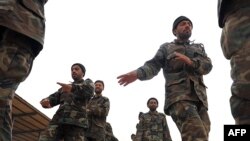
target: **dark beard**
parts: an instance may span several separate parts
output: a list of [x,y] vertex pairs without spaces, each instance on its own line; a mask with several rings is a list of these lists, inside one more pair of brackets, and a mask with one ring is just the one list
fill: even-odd
[[152,112],[156,111],[156,108],[150,108],[151,113]]
[[191,33],[182,33],[184,34],[180,34],[179,37],[181,40],[187,40],[191,37]]
[[95,93],[97,94],[101,94],[103,92],[99,90],[96,90]]

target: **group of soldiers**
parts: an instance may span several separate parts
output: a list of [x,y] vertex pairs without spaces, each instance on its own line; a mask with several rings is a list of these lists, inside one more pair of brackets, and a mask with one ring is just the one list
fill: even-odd
[[102,95],[102,91],[104,90],[104,82],[101,80],[97,80],[93,83],[91,79],[82,79],[85,75],[86,71],[85,66],[79,63],[76,63],[71,66],[71,75],[74,81],[72,84],[68,84],[57,82],[62,87],[54,93],[45,98],[40,101],[41,105],[45,108],[51,108],[55,106],[60,105],[49,124],[47,129],[40,134],[39,141],[119,141],[113,134],[112,128],[110,124],[106,120],[109,112],[110,106],[110,102],[108,98]]
[[[208,140],[210,129],[210,120],[207,112],[208,108],[206,89],[202,76],[208,74],[212,68],[211,60],[207,56],[202,44],[193,43],[189,38],[192,32],[193,24],[191,20],[184,16],[180,16],[174,21],[172,33],[177,37],[173,42],[163,43],[153,58],[145,62],[145,64],[137,69],[126,74],[118,76],[120,85],[127,85],[137,80],[148,80],[155,77],[162,68],[166,80],[165,91],[165,100],[164,113],[171,116],[179,130],[183,141]],[[12,141],[12,129],[13,125],[12,112],[12,101],[18,87],[30,74],[33,64],[34,59],[38,56],[44,45],[45,25],[44,6],[47,0],[0,0],[0,67],[0,141]],[[40,140],[52,138],[53,140],[76,141],[99,140],[107,130],[105,122],[109,107],[99,107],[105,109],[99,112],[94,105],[99,106],[101,101],[104,106],[108,105],[107,99],[97,94],[93,95],[95,87],[91,79],[82,80],[86,69],[80,64],[74,64],[71,69],[73,79],[75,80],[72,84],[58,83],[61,87],[58,91],[41,101],[42,107],[49,108],[59,104],[60,106],[49,125],[47,130],[41,136]],[[230,108],[236,124],[250,124],[250,98],[249,94],[250,88],[250,75],[249,66],[250,42],[249,38],[250,30],[250,0],[218,0],[218,15],[219,27],[223,29],[221,37],[221,47],[225,58],[231,60],[231,75],[233,82],[231,89]],[[104,83],[100,81],[95,83],[104,87]],[[155,101],[149,105],[155,107],[157,102]],[[149,117],[144,115],[145,120]]]

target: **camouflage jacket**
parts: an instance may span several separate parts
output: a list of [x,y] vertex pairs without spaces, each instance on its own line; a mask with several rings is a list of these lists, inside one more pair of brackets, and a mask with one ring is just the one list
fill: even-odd
[[91,124],[94,124],[100,127],[104,127],[105,129],[106,123],[106,118],[108,115],[110,107],[110,102],[108,98],[104,96],[100,96],[94,95],[90,100],[87,106],[88,111],[89,110],[88,114],[88,118],[89,118]]
[[[139,68],[137,70],[138,79],[143,80],[147,80],[152,78],[157,75],[161,68],[163,69],[163,73],[165,78],[165,105],[164,110],[168,115],[168,109],[170,105],[178,101],[184,100],[199,101],[203,103],[205,107],[208,107],[206,91],[206,87],[203,81],[203,75],[208,74],[212,68],[212,64],[210,58],[208,58],[205,52],[204,48],[202,44],[188,43],[178,43],[176,41],[169,43],[164,43],[159,49],[154,57]],[[182,62],[174,59],[173,52],[178,52],[183,54],[190,58],[193,62],[193,66],[188,66]]]
[[225,20],[229,14],[241,8],[246,7],[250,7],[250,1],[248,0],[218,0],[217,10],[219,27],[223,28],[224,26]]
[[45,27],[44,6],[47,1],[48,0],[1,0],[0,3],[0,25],[6,27],[24,35],[32,39],[38,43],[38,46],[35,46],[33,50],[35,55],[39,53],[42,48],[44,41]]
[[152,112],[150,110],[150,112],[143,114],[140,120],[137,130],[136,134],[135,141],[172,141],[167,123],[165,114],[157,112],[158,111]]
[[52,107],[59,105],[59,107],[52,119],[50,123],[51,124],[69,124],[87,128],[89,126],[88,123],[86,110],[86,106],[91,97],[93,96],[94,92],[94,85],[92,81],[93,80],[87,79],[86,80],[82,80],[78,82],[73,82],[72,85],[72,92],[70,93],[62,93],[60,89],[56,92],[50,95],[48,98]]
[[118,139],[114,136],[113,132],[112,127],[109,122],[106,122],[106,124],[105,128],[106,132],[105,131],[106,134],[105,141],[118,141]]

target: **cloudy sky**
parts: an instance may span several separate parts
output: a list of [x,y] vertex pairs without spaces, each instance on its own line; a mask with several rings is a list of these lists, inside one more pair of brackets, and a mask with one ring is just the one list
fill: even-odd
[[[213,64],[213,69],[209,74],[204,76],[205,82],[208,88],[207,91],[211,124],[210,140],[215,141],[219,141],[223,140],[223,126],[226,124],[234,124],[230,111],[229,104],[230,90],[231,82],[229,61],[224,58],[220,46],[220,38],[221,30],[218,26],[217,21],[217,0],[203,0],[90,0],[49,0],[45,6],[46,24],[46,32],[44,48],[34,62],[32,72],[25,82],[20,85],[16,93],[29,102],[46,115],[51,118],[58,107],[50,109],[44,109],[40,106],[39,101],[56,91],[59,87],[55,82],[72,82],[70,68],[73,63],[79,62],[85,65],[87,70],[85,78],[90,78],[94,81],[98,79],[104,80],[105,84],[105,88],[103,95],[109,97],[111,104],[111,108],[107,119],[112,125],[115,136],[121,141],[129,141],[131,134],[136,132],[136,124],[138,121],[138,112],[147,112],[146,100],[151,97],[156,97],[159,101],[159,106],[158,111],[163,113],[164,95],[164,80],[162,71],[155,77],[148,81],[137,81],[125,87],[118,84],[117,76],[126,73],[139,67],[147,60],[152,58],[162,43],[169,42],[175,39],[172,33],[172,23],[178,16],[183,15],[188,17],[192,20],[194,27],[191,39],[198,43],[203,43],[206,51]],[[181,141],[180,135],[171,117],[167,116],[167,119],[173,141]]]

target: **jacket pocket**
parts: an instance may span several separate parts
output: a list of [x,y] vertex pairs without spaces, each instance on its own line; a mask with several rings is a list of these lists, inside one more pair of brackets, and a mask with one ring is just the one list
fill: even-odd
[[175,73],[171,73],[166,75],[166,86],[168,87],[172,85],[178,84],[186,80],[187,78],[187,74],[183,71],[181,72]]

